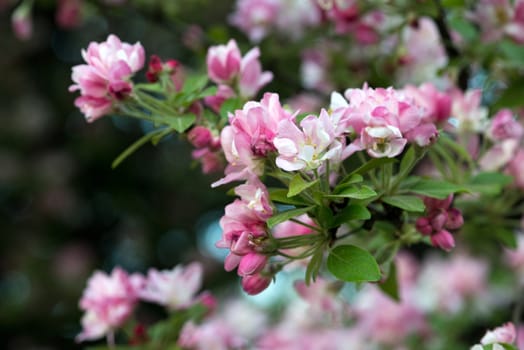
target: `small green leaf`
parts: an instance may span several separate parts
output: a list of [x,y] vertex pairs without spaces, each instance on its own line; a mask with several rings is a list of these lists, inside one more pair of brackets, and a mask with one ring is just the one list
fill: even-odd
[[350,204],[343,209],[335,218],[333,223],[334,227],[339,226],[350,221],[355,220],[366,220],[371,218],[371,214],[368,209],[364,206],[357,204]]
[[409,171],[416,158],[415,155],[415,151],[413,146],[412,146],[408,148],[408,149],[404,154],[401,161],[399,170],[399,174],[400,173],[410,172]]
[[500,228],[495,228],[493,232],[494,236],[498,240],[507,247],[512,249],[516,249],[517,247],[517,239],[516,235],[514,231],[510,229]]
[[397,159],[393,158],[373,158],[362,165],[358,168],[348,174],[341,182],[346,182],[346,179],[350,178],[352,175],[357,174],[363,175],[371,170],[372,170],[384,164],[392,163],[397,162]]
[[182,93],[187,94],[197,92],[203,89],[207,83],[208,79],[207,75],[195,75],[187,78],[184,82],[184,84],[182,88]]
[[382,265],[386,265],[391,263],[395,257],[400,247],[400,243],[398,241],[394,241],[386,244],[379,249],[375,255],[376,260],[378,264]]
[[372,255],[368,251],[353,245],[342,245],[334,248],[327,257],[327,266],[330,272],[338,279],[348,282],[378,281],[381,277],[379,267]]
[[399,292],[397,276],[396,265],[393,261],[389,267],[389,271],[387,279],[383,282],[379,284],[380,289],[386,294],[396,301],[400,301],[400,297]]
[[446,181],[440,180],[423,179],[415,183],[408,191],[419,194],[424,196],[441,199],[447,198],[451,194],[458,192],[465,191],[464,187]]
[[377,195],[377,194],[373,189],[368,186],[364,185],[360,187],[355,186],[351,185],[344,188],[338,193],[323,196],[326,198],[346,198],[361,199],[365,199],[373,197]]
[[413,196],[398,195],[396,196],[392,196],[382,197],[381,199],[383,202],[395,207],[397,207],[407,211],[416,212],[422,212],[425,210],[425,206],[423,202],[419,197]]
[[197,117],[193,114],[185,114],[183,115],[175,116],[171,118],[167,118],[166,120],[173,129],[180,133],[182,133],[188,129],[195,122],[196,118]]
[[473,177],[467,187],[471,192],[475,192],[488,195],[496,195],[501,192],[503,187],[511,183],[514,179],[510,176],[506,175],[496,172],[482,172]]
[[294,209],[281,212],[273,216],[267,220],[267,224],[269,228],[273,228],[276,225],[283,222],[295,217],[306,213],[314,208],[314,206],[308,206],[310,207]]
[[289,197],[286,195],[288,194],[288,190],[280,188],[269,188],[268,190],[270,198],[273,202],[276,202],[284,204],[288,204],[298,206],[304,206],[308,205],[308,202],[307,202],[299,196]]
[[297,173],[291,180],[289,184],[289,190],[287,195],[288,197],[292,197],[298,194],[317,183],[319,179],[309,182],[304,180],[301,175]]
[[220,115],[223,119],[227,120],[228,118],[228,114],[230,113],[234,113],[235,110],[240,109],[242,108],[243,104],[243,103],[242,99],[238,98],[232,98],[228,99],[221,105],[220,110]]
[[342,190],[343,188],[348,186],[349,185],[359,183],[363,181],[363,177],[359,174],[353,174],[345,178],[335,187],[334,192],[337,192]]
[[310,285],[311,281],[315,282],[317,276],[323,261],[324,254],[324,250],[321,248],[316,251],[311,258],[307,266],[305,274],[305,281],[306,285]]

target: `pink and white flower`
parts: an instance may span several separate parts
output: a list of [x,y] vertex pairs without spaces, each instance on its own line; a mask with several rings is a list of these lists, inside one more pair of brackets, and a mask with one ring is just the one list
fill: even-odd
[[171,270],[165,270],[159,271],[155,269],[149,269],[145,284],[139,294],[141,299],[147,301],[159,304],[165,306],[170,310],[186,308],[195,302],[195,295],[202,285],[203,269],[202,264],[194,262],[186,266],[179,265]]
[[230,18],[231,23],[245,33],[246,33],[251,41],[256,43],[261,41],[267,34],[272,25],[276,24],[279,8],[280,8],[278,0],[238,0],[236,3],[236,7],[235,11]]
[[278,133],[274,140],[274,144],[279,154],[276,160],[276,165],[285,171],[311,170],[319,168],[323,162],[337,156],[342,151],[342,144],[335,137],[335,129],[331,119],[326,111],[322,110],[319,117],[310,114],[300,122],[301,131],[292,120],[284,120],[279,124]]
[[143,276],[135,274],[129,275],[123,270],[117,267],[112,271],[111,275],[98,271],[88,280],[88,284],[80,301],[80,308],[86,312],[82,319],[83,331],[75,338],[78,342],[89,340],[97,339],[117,329],[123,325],[131,315],[139,299],[139,294],[144,282]]
[[116,35],[109,35],[106,41],[101,43],[91,42],[86,50],[82,50],[82,55],[87,64],[78,65],[73,67],[72,78],[75,84],[69,86],[69,91],[79,90],[81,95],[75,100],[75,104],[85,116],[89,123],[109,113],[113,107],[113,102],[124,99],[132,90],[132,83],[129,78],[144,66],[144,50],[140,42],[133,45],[121,42]]

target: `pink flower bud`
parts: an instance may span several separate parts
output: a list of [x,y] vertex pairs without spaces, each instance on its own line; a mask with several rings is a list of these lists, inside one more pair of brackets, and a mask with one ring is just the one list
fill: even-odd
[[31,7],[29,2],[23,2],[13,13],[11,18],[12,24],[12,28],[16,37],[21,40],[27,40],[31,39],[33,26],[32,25],[31,11]]
[[493,118],[488,133],[490,138],[496,141],[500,141],[505,140],[509,138],[520,139],[524,133],[524,129],[521,124],[514,119],[513,114],[510,109],[501,109]]
[[431,236],[431,241],[434,246],[442,249],[446,251],[449,251],[454,248],[455,244],[455,242],[454,238],[451,233],[445,230],[442,230],[437,233]]
[[146,73],[146,77],[149,82],[155,82],[158,80],[158,76],[162,71],[162,62],[160,58],[156,55],[152,55],[149,62],[148,69]]
[[256,253],[249,253],[243,256],[239,264],[237,272],[239,276],[253,275],[261,271],[265,266],[268,260],[268,256]]
[[196,126],[190,130],[187,135],[189,141],[194,147],[199,148],[203,148],[208,146],[211,142],[213,137],[211,131],[207,128],[203,126]]
[[452,230],[458,229],[463,226],[464,220],[462,214],[460,210],[455,208],[452,208],[448,210],[447,214],[448,218],[445,224],[445,228]]
[[55,15],[56,21],[59,26],[63,28],[72,28],[76,27],[80,24],[81,20],[81,14],[82,0],[59,0],[57,10]]
[[264,276],[260,274],[253,275],[248,275],[243,277],[241,282],[243,290],[247,293],[251,295],[255,295],[260,293],[268,287],[271,281],[271,278]]
[[453,200],[453,196],[452,194],[447,197],[448,198],[442,199],[438,199],[429,197],[425,197],[423,200],[426,207],[426,212],[431,212],[440,209],[447,210],[451,204]]
[[433,228],[435,232],[437,232],[444,228],[444,226],[448,220],[448,216],[447,212],[443,211],[439,211],[441,212],[438,212],[432,217],[430,221]]
[[415,226],[417,231],[424,235],[429,236],[433,232],[433,228],[430,223],[429,219],[425,217],[421,217],[416,220]]

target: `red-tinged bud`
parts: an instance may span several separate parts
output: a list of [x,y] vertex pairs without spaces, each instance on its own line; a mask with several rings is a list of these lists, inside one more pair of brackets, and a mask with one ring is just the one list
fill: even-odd
[[189,142],[196,148],[203,148],[209,146],[212,141],[213,137],[211,131],[207,128],[203,126],[196,126],[190,130],[187,135]]
[[137,324],[133,330],[133,334],[129,341],[130,346],[131,345],[136,345],[145,344],[148,340],[147,330],[145,326],[142,324]]
[[415,226],[417,231],[424,235],[429,236],[433,232],[433,228],[430,223],[429,219],[425,217],[421,217],[416,220]]
[[435,215],[431,217],[431,227],[432,225],[434,231],[437,232],[443,229],[448,219],[448,213],[444,211],[440,211],[435,214]]
[[259,294],[267,288],[271,282],[271,278],[267,276],[264,276],[260,274],[253,275],[248,275],[243,277],[241,282],[243,290],[248,294],[253,295]]
[[448,219],[446,222],[445,227],[450,230],[454,230],[458,229],[463,226],[464,220],[462,214],[460,210],[455,208],[450,208],[447,213],[448,215]]
[[447,198],[443,199],[439,199],[427,197],[424,198],[424,203],[428,212],[430,212],[441,209],[443,210],[447,210],[450,206],[453,200],[453,196],[452,194],[447,197]]
[[449,232],[445,230],[442,230],[437,233],[431,236],[431,241],[434,246],[442,249],[449,252],[451,250],[455,247],[455,241],[453,235]]
[[205,291],[200,294],[198,298],[200,303],[206,307],[207,309],[207,314],[209,314],[213,313],[216,309],[218,304],[216,298],[209,291]]

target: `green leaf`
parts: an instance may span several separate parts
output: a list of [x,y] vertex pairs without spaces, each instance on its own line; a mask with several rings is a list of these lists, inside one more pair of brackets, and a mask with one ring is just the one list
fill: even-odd
[[425,210],[425,206],[423,202],[419,197],[414,196],[400,195],[395,196],[391,196],[383,197],[381,199],[383,202],[395,207],[397,207],[407,211],[416,212],[422,212]]
[[397,301],[400,301],[400,297],[399,292],[397,276],[396,265],[393,261],[390,266],[388,275],[387,279],[383,282],[379,284],[380,289],[386,294],[388,295],[393,299]]
[[112,163],[111,167],[114,169],[120,164],[128,157],[136,151],[142,146],[151,140],[156,136],[161,134],[165,132],[165,128],[154,130],[144,135],[139,139],[125,149]]
[[332,194],[323,196],[326,198],[346,198],[361,199],[365,199],[373,197],[377,195],[377,194],[373,189],[368,186],[364,185],[360,187],[355,186],[351,185],[348,187],[343,188],[339,193]]
[[346,187],[349,185],[359,183],[363,181],[363,177],[359,174],[352,174],[343,179],[335,188],[334,191],[335,192],[341,191],[344,187]]
[[500,42],[499,47],[500,48],[503,55],[510,61],[512,61],[519,64],[524,64],[524,48],[520,45],[517,44],[509,40],[504,40]]
[[462,16],[453,16],[449,18],[449,23],[451,28],[459,33],[463,37],[465,41],[470,42],[474,40],[478,37],[478,32],[474,26]]
[[192,75],[194,76],[189,76],[184,82],[181,93],[188,94],[200,91],[201,90],[205,87],[208,81],[208,79],[207,75]]
[[411,188],[407,189],[411,192],[419,194],[424,196],[441,199],[447,198],[451,194],[458,192],[465,191],[465,187],[458,185],[442,180],[422,179],[414,184]]
[[180,133],[182,133],[188,129],[195,122],[196,118],[197,117],[193,114],[185,114],[183,115],[175,116],[171,118],[166,118],[166,120],[171,127],[175,130]]
[[333,223],[334,227],[339,226],[347,222],[354,220],[366,220],[371,218],[371,214],[368,209],[364,206],[357,204],[350,204],[344,208],[341,212],[336,215]]
[[361,166],[348,174],[341,182],[346,182],[348,178],[350,178],[352,175],[357,174],[363,175],[371,170],[372,170],[384,164],[392,163],[397,162],[397,159],[393,158],[373,158],[365,163]]
[[322,247],[316,251],[312,256],[307,266],[305,274],[305,281],[306,285],[310,285],[311,281],[315,282],[317,276],[323,261],[324,253],[323,247]]
[[295,217],[306,213],[314,208],[316,206],[309,206],[309,207],[294,209],[281,212],[273,216],[267,220],[267,224],[269,228],[273,228],[276,225],[283,222]]
[[273,202],[276,202],[284,204],[289,204],[297,206],[305,206],[309,204],[299,196],[289,197],[287,196],[288,192],[288,190],[279,188],[269,188],[268,190],[270,198]]
[[416,158],[414,146],[411,146],[405,153],[402,158],[399,169],[399,173],[403,174],[409,172],[412,165],[415,162]]
[[[505,350],[519,350],[514,346],[509,344],[505,344],[499,343]],[[493,350],[494,346],[493,344],[488,344],[490,345],[484,345],[483,348],[485,350]]]
[[384,245],[379,249],[375,255],[376,260],[378,264],[382,265],[386,265],[391,263],[395,257],[400,247],[400,243],[398,241],[394,241],[388,243]]
[[381,277],[379,267],[372,255],[368,251],[353,245],[342,245],[334,248],[329,254],[327,260],[327,266],[330,272],[338,279],[348,282],[378,281]]
[[510,229],[500,228],[495,228],[493,233],[496,239],[506,246],[507,247],[512,249],[516,249],[517,247],[517,239],[516,235],[514,231]]
[[228,119],[228,115],[231,111],[232,114],[235,110],[242,108],[243,104],[243,100],[239,98],[230,98],[223,102],[220,109],[220,115],[223,119],[227,120]]
[[309,182],[304,180],[301,175],[297,173],[291,180],[289,184],[289,190],[287,194],[288,197],[292,197],[298,194],[317,183],[319,179]]
[[524,105],[524,99],[522,99],[522,91],[524,84],[524,79],[521,78],[516,80],[511,82],[511,83],[502,93],[499,98],[496,102],[493,107],[494,109],[509,108],[515,108],[520,107]]
[[501,192],[503,187],[511,183],[514,179],[510,176],[506,175],[496,172],[482,172],[473,177],[467,186],[470,191],[473,192],[489,195],[496,195]]

